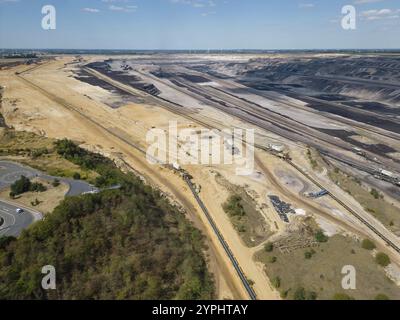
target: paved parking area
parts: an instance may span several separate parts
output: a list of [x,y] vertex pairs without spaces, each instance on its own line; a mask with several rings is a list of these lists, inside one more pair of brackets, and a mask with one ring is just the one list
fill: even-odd
[[98,190],[97,188],[91,185],[84,181],[65,178],[60,177],[56,177],[50,176],[35,169],[14,162],[8,161],[0,161],[0,189],[8,187],[21,177],[23,175],[29,178],[39,177],[48,181],[52,181],[56,178],[69,186],[69,190],[65,196],[74,196],[79,195],[84,193]]

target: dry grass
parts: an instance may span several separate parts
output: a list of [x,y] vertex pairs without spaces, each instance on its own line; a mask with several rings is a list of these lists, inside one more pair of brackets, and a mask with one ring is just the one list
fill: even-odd
[[326,165],[326,163],[317,150],[313,148],[308,148],[306,152],[306,157],[309,162],[311,167],[314,171],[321,172]]
[[9,129],[3,129],[0,133],[0,157],[4,160],[16,161],[54,176],[73,178],[74,173],[79,173],[82,179],[93,182],[97,175],[95,172],[85,170],[63,158],[56,153],[54,149],[54,139],[52,139],[32,133],[20,131],[16,131]]
[[[340,293],[344,293],[356,299],[373,299],[379,294],[384,294],[393,299],[400,299],[400,288],[395,285],[386,275],[384,269],[375,262],[373,256],[370,251],[361,248],[361,244],[353,239],[339,235],[335,235],[325,243],[320,243],[318,247],[297,249],[289,253],[282,253],[276,248],[271,252],[261,251],[256,255],[258,260],[262,261],[265,265],[266,272],[273,283],[279,278],[280,285],[278,289],[284,298],[293,299],[293,295],[296,289],[303,288],[308,292],[315,292],[317,295],[317,299],[327,300],[332,299],[335,294]],[[341,274],[342,268],[347,265],[353,265],[356,269],[356,290],[344,290],[341,285],[342,280],[344,275]],[[311,259],[305,259],[306,252],[312,252]],[[270,262],[274,260],[277,262]]]
[[46,148],[51,149],[53,146],[53,140],[32,133],[21,131],[16,131],[9,129],[4,129],[0,133],[0,153],[7,154],[15,154],[19,153],[23,154],[30,151],[38,149]]
[[399,209],[387,201],[383,198],[379,197],[376,199],[369,189],[359,181],[338,170],[330,170],[329,175],[332,181],[339,185],[342,189],[348,193],[370,213],[381,222],[390,230],[400,236],[400,218]]
[[221,176],[217,176],[216,179],[218,183],[228,189],[232,195],[238,195],[241,199],[240,203],[243,207],[245,214],[242,216],[232,216],[227,213],[232,224],[245,244],[249,247],[256,246],[266,241],[272,234],[268,225],[259,210],[257,210],[255,201],[249,196],[243,187],[237,186],[230,183]]

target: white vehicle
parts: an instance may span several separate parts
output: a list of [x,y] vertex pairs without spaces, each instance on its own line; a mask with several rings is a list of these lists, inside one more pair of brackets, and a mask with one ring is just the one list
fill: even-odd
[[21,214],[25,211],[24,210],[20,208],[17,208],[16,211],[16,213]]

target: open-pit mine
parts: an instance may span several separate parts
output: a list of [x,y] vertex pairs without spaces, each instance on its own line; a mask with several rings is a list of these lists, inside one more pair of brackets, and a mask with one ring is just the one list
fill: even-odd
[[[310,52],[223,52],[219,53],[149,52],[125,53],[102,52],[95,54],[88,52],[61,54],[41,52],[38,58],[14,59],[11,64],[0,58],[1,113],[0,126],[53,139],[70,139],[85,149],[111,159],[123,172],[131,172],[156,189],[185,212],[186,217],[205,235],[207,266],[213,276],[217,299],[331,299],[345,295],[358,299],[372,299],[383,296],[400,300],[400,52]],[[194,164],[149,162],[147,155],[149,143],[146,137],[150,130],[159,129],[167,133],[173,120],[179,130],[189,129],[198,133],[205,129],[224,135],[226,130],[254,130],[254,169],[251,174],[237,175],[235,163],[220,163]],[[357,289],[346,291],[342,286],[342,267],[354,264],[358,275]],[[236,156],[247,148],[234,149],[224,136],[225,146]],[[187,143],[178,135],[174,138],[178,148],[187,148]],[[378,260],[384,254],[390,262],[382,265]],[[367,248],[366,243],[373,243],[373,249]]]

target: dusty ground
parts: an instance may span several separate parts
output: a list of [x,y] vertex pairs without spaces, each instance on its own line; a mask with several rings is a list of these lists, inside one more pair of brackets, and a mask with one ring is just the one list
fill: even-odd
[[[53,187],[52,184],[45,180],[41,179],[32,179],[31,182],[40,182],[48,189],[44,192],[28,192],[16,197],[15,199],[12,199],[13,202],[21,204],[28,207],[32,207],[36,210],[44,214],[48,214],[52,212],[64,198],[65,194],[69,191],[69,186],[63,183],[56,187]],[[7,188],[0,191],[0,198],[10,200],[9,194],[10,192],[10,188]],[[36,200],[40,201],[38,205],[32,205]]]
[[[108,93],[103,89],[86,84],[74,79],[70,68],[64,65],[73,58],[65,57],[19,76],[14,75],[15,70],[22,71],[26,66],[0,72],[0,85],[5,86],[2,112],[8,124],[19,130],[26,130],[45,135],[52,138],[68,138],[79,142],[88,149],[99,152],[115,160],[122,159],[143,176],[148,183],[158,187],[185,207],[191,220],[207,235],[209,248],[209,263],[211,271],[215,274],[219,298],[248,298],[234,270],[187,186],[179,175],[167,168],[148,163],[139,149],[146,148],[145,136],[147,131],[152,128],[167,129],[169,120],[176,120],[181,128],[197,128],[198,124],[155,105],[131,103],[117,109],[110,108],[107,104],[111,99]],[[267,194],[274,194],[291,203],[298,209],[306,214],[318,214],[325,219],[325,228],[331,228],[333,223],[348,231],[357,232],[365,232],[365,228],[358,226],[358,222],[341,211],[333,200],[325,198],[314,202],[299,197],[299,186],[303,185],[302,189],[306,188],[307,183],[283,161],[264,152],[256,151],[257,163],[256,173],[248,178],[235,175],[234,167],[224,166],[184,166],[194,178],[194,182],[202,187],[200,195],[213,217],[247,277],[253,281],[258,298],[263,299],[279,299],[279,293],[273,289],[261,263],[254,260],[254,254],[263,244],[253,248],[248,248],[233,227],[221,206],[229,196],[229,192],[215,181],[215,170],[229,178],[230,183],[241,186],[250,192],[258,207],[263,208],[263,217],[273,232],[278,235],[286,230],[286,225],[281,221],[267,199]],[[198,115],[203,120],[213,119],[213,125],[230,124],[240,127],[243,123],[217,112]],[[296,147],[293,143],[287,141],[295,155],[301,155],[300,164],[310,167],[304,155],[304,149]],[[258,132],[256,137],[262,140],[277,138],[265,132]],[[291,172],[286,177],[282,172]]]

